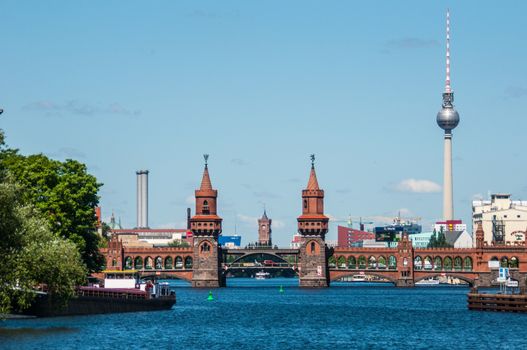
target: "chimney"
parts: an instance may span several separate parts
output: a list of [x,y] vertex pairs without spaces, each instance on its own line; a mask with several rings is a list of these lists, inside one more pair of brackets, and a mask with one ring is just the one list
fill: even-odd
[[140,170],[136,171],[137,179],[137,228],[148,228],[148,178],[149,170]]

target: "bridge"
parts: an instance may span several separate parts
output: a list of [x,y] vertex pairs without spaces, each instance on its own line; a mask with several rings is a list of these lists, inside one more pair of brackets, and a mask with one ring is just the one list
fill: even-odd
[[302,214],[296,219],[300,236],[299,249],[273,249],[269,247],[258,247],[250,249],[223,249],[217,241],[222,231],[222,218],[217,215],[217,190],[213,189],[209,174],[207,156],[200,188],[195,191],[196,205],[195,215],[188,221],[193,239],[191,247],[186,248],[166,247],[134,247],[123,243],[117,234],[113,234],[107,248],[100,249],[106,259],[106,268],[113,270],[139,269],[143,275],[169,276],[191,281],[193,287],[213,288],[225,286],[227,273],[242,269],[283,269],[297,273],[300,287],[328,287],[331,282],[356,274],[366,274],[383,278],[400,287],[413,287],[417,281],[441,275],[459,278],[476,287],[489,287],[495,284],[499,266],[509,267],[512,278],[518,281],[520,286],[525,287],[527,282],[527,234],[524,240],[502,244],[484,242],[484,233],[480,223],[476,232],[475,247],[466,249],[444,248],[414,249],[407,235],[403,235],[396,248],[329,248],[324,240],[329,228],[329,218],[324,215],[324,191],[319,187],[312,155],[310,174],[306,188],[302,192],[301,204]]
[[[498,269],[489,267],[489,261],[495,262],[491,266],[509,267],[511,278],[519,281],[520,285],[527,285],[527,241],[496,245],[483,243],[480,231],[476,248],[413,248],[406,235],[396,248],[348,248],[338,247],[328,250],[326,265],[329,277],[328,282],[336,281],[354,275],[367,275],[381,278],[391,282],[397,287],[412,287],[421,280],[442,276],[457,278],[472,286],[489,287],[496,285]],[[101,250],[107,257],[107,268],[122,270],[132,269],[140,271],[141,276],[154,275],[160,277],[177,278],[192,282],[194,271],[194,248],[158,247],[149,248],[139,247],[126,247],[116,238],[112,238],[108,247]],[[299,262],[301,254],[299,249],[259,247],[240,249],[219,249],[220,262],[220,272],[223,279],[229,271],[250,269],[267,270],[289,269],[298,274],[301,268]]]

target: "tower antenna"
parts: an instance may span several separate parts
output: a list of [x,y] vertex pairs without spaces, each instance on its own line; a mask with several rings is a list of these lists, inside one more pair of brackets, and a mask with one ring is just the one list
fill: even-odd
[[446,20],[446,74],[445,89],[445,93],[451,93],[452,91],[451,87],[450,72],[450,14],[449,9],[447,9]]

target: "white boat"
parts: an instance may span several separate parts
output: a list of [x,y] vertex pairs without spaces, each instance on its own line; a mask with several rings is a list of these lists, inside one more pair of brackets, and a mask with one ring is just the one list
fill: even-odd
[[415,285],[438,285],[440,283],[439,280],[434,279],[432,278],[428,278],[430,279],[426,279],[416,282]]
[[364,275],[353,275],[351,281],[354,282],[365,282],[366,280],[366,276]]
[[262,271],[255,273],[255,279],[262,280],[271,278],[270,273]]

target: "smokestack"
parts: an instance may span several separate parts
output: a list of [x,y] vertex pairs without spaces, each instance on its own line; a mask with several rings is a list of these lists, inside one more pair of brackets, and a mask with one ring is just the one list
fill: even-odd
[[149,170],[140,170],[136,172],[137,178],[137,228],[148,228],[148,178]]
[[187,230],[190,230],[191,226],[190,224],[191,216],[191,208],[187,208]]

